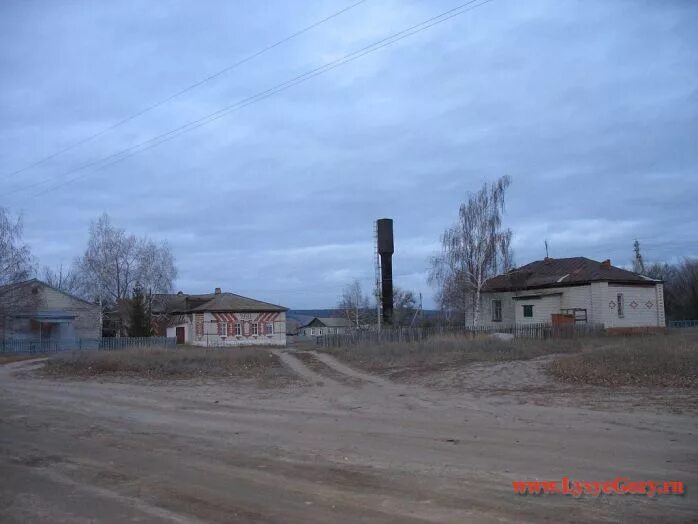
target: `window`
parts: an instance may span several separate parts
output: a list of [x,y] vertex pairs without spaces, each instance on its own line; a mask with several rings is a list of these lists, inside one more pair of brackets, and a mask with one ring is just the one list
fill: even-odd
[[624,316],[624,298],[622,293],[618,294],[617,295],[617,309],[618,317],[621,318]]
[[251,334],[254,335],[258,335],[259,333],[259,326],[257,322],[253,322],[251,326]]
[[313,328],[311,328],[310,331],[311,336],[314,335],[315,335],[315,329]]
[[523,305],[523,316],[527,318],[532,318],[533,316],[533,305]]
[[268,335],[273,335],[274,331],[274,328],[273,323],[269,322],[265,324],[265,333]]
[[502,320],[502,301],[500,300],[493,300],[492,303],[492,321],[497,322],[501,322]]
[[226,336],[227,334],[227,323],[225,322],[219,322],[218,327],[218,334],[222,336]]
[[321,327],[319,330],[318,328],[318,335],[323,335],[323,331]]
[[235,335],[237,336],[241,336],[242,332],[242,328],[241,323],[237,322],[239,323],[235,323]]

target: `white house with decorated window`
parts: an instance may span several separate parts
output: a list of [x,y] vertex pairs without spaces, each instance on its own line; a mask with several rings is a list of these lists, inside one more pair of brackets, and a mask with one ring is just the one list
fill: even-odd
[[153,297],[153,316],[166,320],[166,335],[177,339],[177,344],[188,344],[207,347],[241,346],[258,345],[286,346],[286,314],[287,308],[231,293],[221,291],[220,287],[212,294],[190,295],[180,292],[176,294],[160,294]]
[[610,265],[610,259],[600,262],[582,257],[557,259],[548,258],[531,263],[488,280],[483,287],[480,306],[480,324],[493,327],[540,323],[564,324],[591,323],[602,325],[610,332],[630,332],[638,330],[664,330],[665,324],[663,282]]

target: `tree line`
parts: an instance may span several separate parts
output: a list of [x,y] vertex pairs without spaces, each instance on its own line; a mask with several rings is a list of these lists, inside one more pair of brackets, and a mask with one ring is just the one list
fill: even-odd
[[77,257],[66,267],[61,264],[56,268],[39,264],[23,238],[23,224],[21,216],[14,217],[7,209],[0,207],[0,285],[10,284],[37,277],[51,286],[102,306],[105,328],[121,335],[150,336],[149,308],[146,304],[152,294],[172,292],[177,272],[174,256],[167,242],[157,242],[146,237],[138,237],[115,225],[106,212],[90,223],[88,241],[83,253]]
[[[379,291],[374,289],[374,302],[364,293],[359,279],[355,279],[344,286],[336,308],[336,316],[346,318],[355,330],[378,324],[378,305],[380,301]],[[419,316],[419,307],[416,294],[412,291],[394,285],[393,290],[393,326],[410,326],[421,320]]]
[[664,284],[664,297],[666,318],[673,320],[698,320],[698,259],[686,257],[677,262],[672,263],[664,262],[658,262],[646,263],[642,254],[639,241],[636,239],[633,246],[633,271],[653,279],[662,280]]

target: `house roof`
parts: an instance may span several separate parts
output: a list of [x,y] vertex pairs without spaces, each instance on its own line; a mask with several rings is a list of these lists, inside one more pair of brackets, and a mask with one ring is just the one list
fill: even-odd
[[287,311],[287,308],[232,293],[217,293],[197,295],[191,295],[179,294],[161,294],[153,295],[153,311],[174,313],[189,312],[202,312],[209,311],[256,312]]
[[16,289],[32,284],[39,285],[46,287],[63,294],[73,299],[94,307],[99,307],[99,305],[93,302],[90,302],[73,294],[50,285],[36,278],[33,278],[28,280],[2,285],[0,287],[0,295],[10,291]]
[[310,326],[314,324],[317,325],[316,321],[321,324],[325,327],[351,327],[352,323],[348,319],[339,317],[316,317],[302,327]]
[[599,262],[585,257],[573,257],[556,259],[548,258],[533,262],[504,274],[496,276],[486,281],[482,291],[507,291],[533,289],[551,287],[560,287],[605,281],[609,282],[631,284],[646,284],[660,282],[655,280],[621,268],[610,265],[610,261]]

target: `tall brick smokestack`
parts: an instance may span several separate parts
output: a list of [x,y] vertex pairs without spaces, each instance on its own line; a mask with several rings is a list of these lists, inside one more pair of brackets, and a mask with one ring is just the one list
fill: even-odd
[[393,219],[384,218],[377,221],[377,230],[378,252],[380,257],[381,267],[381,293],[383,322],[387,325],[392,324],[393,314],[393,288],[392,265],[392,256],[394,252],[393,229]]

